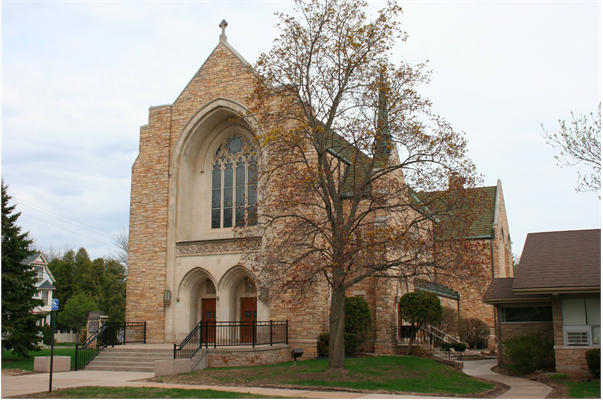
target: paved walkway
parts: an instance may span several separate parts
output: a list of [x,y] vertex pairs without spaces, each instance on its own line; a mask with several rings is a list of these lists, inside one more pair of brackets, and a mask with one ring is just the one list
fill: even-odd
[[[423,399],[429,396],[391,395],[377,393],[373,394],[349,392],[297,390],[262,388],[195,385],[182,385],[143,381],[153,377],[153,373],[89,371],[77,371],[53,373],[53,389],[87,386],[124,386],[199,389],[209,389],[257,394],[268,396],[280,396],[290,398],[352,399]],[[544,384],[519,378],[510,377],[497,374],[489,370],[495,365],[496,360],[486,360],[484,361],[466,361],[464,371],[469,375],[503,383],[512,388],[499,398],[545,398],[552,389]],[[49,373],[44,373],[15,376],[9,376],[3,375],[1,379],[1,394],[2,398],[47,391],[49,387]]]
[[498,382],[505,384],[512,388],[498,397],[505,399],[544,399],[553,389],[545,384],[525,379],[498,374],[490,370],[496,365],[496,360],[484,360],[482,361],[465,361],[463,372],[469,375],[480,378]]

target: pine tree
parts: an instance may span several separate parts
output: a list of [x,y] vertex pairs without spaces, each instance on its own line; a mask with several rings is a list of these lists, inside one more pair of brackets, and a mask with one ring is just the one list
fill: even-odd
[[24,259],[34,253],[27,248],[33,242],[28,237],[28,232],[21,233],[21,227],[16,224],[21,212],[14,213],[16,205],[11,206],[7,205],[11,198],[7,191],[3,178],[1,182],[2,198],[2,253],[1,260],[2,282],[2,350],[12,350],[20,356],[28,357],[28,352],[38,350],[37,342],[41,339],[38,336],[40,329],[36,324],[40,316],[30,312],[34,307],[43,305],[42,301],[32,297],[37,293],[36,282],[36,274],[33,268],[20,264]]

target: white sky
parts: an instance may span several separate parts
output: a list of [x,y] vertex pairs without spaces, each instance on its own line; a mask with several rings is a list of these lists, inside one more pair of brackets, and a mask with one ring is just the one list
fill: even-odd
[[[2,133],[2,175],[23,214],[18,222],[33,237],[40,248],[85,247],[93,258],[114,253],[111,235],[128,226],[131,167],[138,153],[139,126],[146,124],[149,106],[173,103],[218,42],[220,20],[228,20],[227,40],[252,64],[262,50],[268,52],[277,33],[275,11],[291,12],[292,1],[221,1],[135,1],[56,2],[1,1]],[[558,119],[570,120],[572,111],[576,114],[595,112],[600,101],[600,1],[515,2],[399,1],[404,11],[401,21],[410,38],[396,47],[393,61],[419,62],[429,58],[433,81],[421,91],[433,101],[434,111],[449,120],[456,130],[467,132],[470,154],[489,187],[502,180],[514,254],[520,255],[528,232],[600,228],[600,199],[594,193],[575,193],[578,167],[558,168],[553,157],[558,151],[545,143],[541,123],[551,132],[558,130]],[[371,11],[383,7],[383,2],[370,2]]]

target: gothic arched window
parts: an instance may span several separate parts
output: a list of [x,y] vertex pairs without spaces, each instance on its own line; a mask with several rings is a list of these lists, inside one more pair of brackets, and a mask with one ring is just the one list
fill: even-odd
[[212,190],[211,229],[228,228],[235,226],[255,225],[257,221],[256,209],[257,205],[257,161],[252,147],[248,139],[241,135],[236,134],[224,140],[215,153],[212,171]]

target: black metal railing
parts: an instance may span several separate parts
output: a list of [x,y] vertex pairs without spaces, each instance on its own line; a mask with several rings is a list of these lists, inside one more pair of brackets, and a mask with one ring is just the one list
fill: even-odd
[[261,345],[288,344],[288,321],[256,321],[206,322],[200,321],[179,345],[174,344],[174,359],[179,359],[192,358],[200,348],[204,348],[223,346],[252,346]]
[[105,348],[109,346],[124,345],[127,343],[146,343],[146,321],[144,322],[105,322],[100,326],[98,330],[81,343],[76,343],[75,352],[75,370],[82,369],[87,365]]
[[459,360],[462,359],[462,353],[451,350],[449,346],[446,350],[442,348],[443,343],[452,345],[457,344],[461,344],[460,340],[432,326],[429,325],[421,327],[418,331],[413,332],[414,328],[411,326],[399,326],[399,336],[402,341],[409,343],[414,332],[414,337],[413,344],[415,344],[429,349],[432,353],[436,353],[442,357],[450,359],[455,355]]

